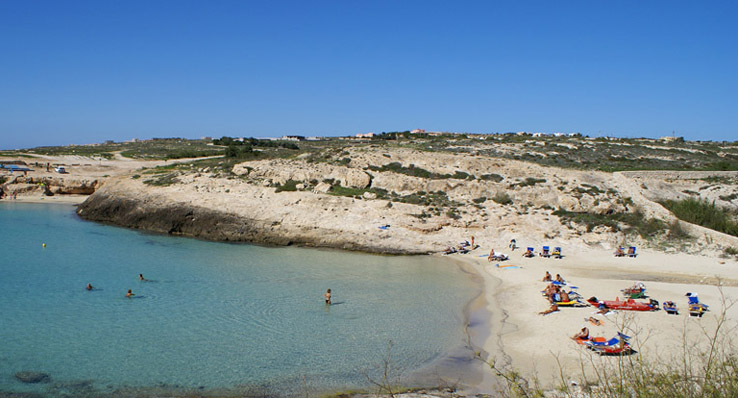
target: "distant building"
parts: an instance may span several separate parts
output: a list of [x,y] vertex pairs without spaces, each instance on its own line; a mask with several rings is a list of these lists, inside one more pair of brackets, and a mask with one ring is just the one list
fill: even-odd
[[659,138],[659,141],[668,142],[684,142],[684,138],[680,136],[679,137],[675,136],[665,136]]
[[410,131],[411,134],[419,134],[427,132],[423,129],[415,129]]
[[281,140],[294,141],[304,141],[305,139],[305,137],[304,136],[292,135],[286,135],[280,138]]
[[370,133],[359,133],[355,135],[356,138],[365,139],[370,139],[374,137],[376,133],[372,132],[368,132]]

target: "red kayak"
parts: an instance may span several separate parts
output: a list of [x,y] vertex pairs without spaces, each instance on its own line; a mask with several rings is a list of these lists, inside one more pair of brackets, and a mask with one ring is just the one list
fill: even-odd
[[651,299],[647,302],[640,302],[633,299],[619,300],[619,297],[614,300],[599,300],[595,297],[592,297],[586,301],[594,307],[616,310],[645,311],[654,311],[659,310],[659,305],[658,301]]

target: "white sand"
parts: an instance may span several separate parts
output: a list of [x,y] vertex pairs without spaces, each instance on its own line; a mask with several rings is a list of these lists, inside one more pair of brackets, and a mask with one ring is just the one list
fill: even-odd
[[[511,254],[511,259],[499,265],[517,265],[521,268],[499,268],[478,255],[489,252],[489,248],[483,246],[470,254],[454,256],[472,265],[484,277],[487,303],[492,320],[492,333],[482,347],[487,354],[487,360],[493,360],[503,367],[514,368],[530,379],[537,377],[544,386],[553,387],[559,383],[562,370],[568,380],[579,376],[582,361],[591,353],[570,338],[584,326],[588,327],[592,336],[614,337],[619,330],[630,336],[633,348],[648,359],[663,359],[678,358],[683,351],[684,339],[689,346],[707,343],[705,333],[713,330],[723,308],[723,297],[728,302],[738,301],[738,262],[705,256],[675,255],[643,250],[636,258],[617,258],[605,250],[582,249],[567,253],[564,246],[564,259],[542,258],[523,258],[520,248]],[[558,272],[569,283],[577,287],[584,300],[592,296],[609,301],[622,296],[621,290],[632,285],[635,280],[646,283],[648,296],[660,301],[675,301],[680,311],[680,315],[668,315],[663,310],[654,312],[618,311],[606,317],[595,313],[594,307],[566,308],[545,316],[537,314],[549,307],[548,301],[540,294],[547,284],[541,280],[546,270],[555,276]],[[697,292],[701,302],[709,305],[710,310],[701,318],[689,317],[685,292]],[[727,309],[728,326],[734,328],[738,319],[738,305]],[[496,379],[490,372],[477,389],[489,391]],[[591,316],[604,320],[604,325],[596,326],[584,321]],[[718,279],[723,288],[717,288]],[[607,361],[615,358],[603,357]]]

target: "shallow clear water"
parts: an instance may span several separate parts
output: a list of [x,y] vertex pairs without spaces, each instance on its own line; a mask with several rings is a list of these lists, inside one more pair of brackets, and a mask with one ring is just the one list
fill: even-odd
[[[211,389],[256,385],[283,394],[308,388],[337,389],[366,385],[365,373],[376,372],[392,340],[392,364],[406,373],[428,364],[464,344],[462,309],[478,289],[471,279],[452,264],[425,257],[392,257],[298,248],[268,248],[250,245],[220,243],[148,234],[79,220],[72,206],[0,203],[0,229],[3,234],[0,264],[0,391],[40,391],[49,386],[23,384],[14,378],[15,372],[26,370],[47,372],[57,384],[89,380],[96,391],[110,391],[121,386],[178,386]],[[326,306],[321,298],[327,287],[333,289],[333,306]],[[137,295],[132,299],[123,297],[129,288]],[[88,282],[97,288],[91,292],[84,289]],[[138,281],[139,272],[152,281]]]

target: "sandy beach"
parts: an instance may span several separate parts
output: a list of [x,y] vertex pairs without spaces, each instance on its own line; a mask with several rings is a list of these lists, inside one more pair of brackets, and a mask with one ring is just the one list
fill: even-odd
[[[685,341],[689,347],[707,345],[709,334],[714,330],[725,304],[728,304],[726,330],[735,330],[738,318],[738,308],[729,304],[738,300],[738,265],[735,261],[706,256],[671,254],[642,250],[636,258],[616,257],[609,251],[583,248],[567,252],[564,245],[564,258],[521,257],[524,250],[519,248],[513,252],[505,251],[511,259],[503,262],[488,262],[485,255],[490,247],[484,245],[470,253],[451,255],[475,268],[483,278],[491,330],[481,348],[483,359],[495,362],[500,369],[515,370],[530,380],[537,379],[545,388],[553,388],[563,381],[582,383],[581,368],[592,360],[616,363],[617,357],[598,357],[570,338],[583,327],[588,327],[591,336],[613,337],[620,331],[630,336],[633,348],[647,360],[669,361],[683,356]],[[661,302],[669,300],[678,304],[679,315],[668,315],[663,310],[651,312],[619,311],[603,316],[591,305],[575,308],[560,307],[559,311],[546,315],[537,314],[550,306],[541,293],[547,284],[541,280],[547,270],[553,275],[560,274],[585,300],[592,296],[606,300],[622,297],[622,290],[637,281],[645,283],[648,296]],[[689,317],[686,292],[698,293],[701,302],[709,305],[710,310],[701,318]],[[500,380],[489,372],[474,391],[490,391]],[[596,326],[586,321],[589,316],[601,320],[604,324]]]

